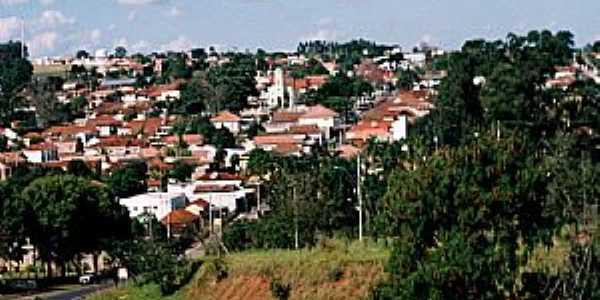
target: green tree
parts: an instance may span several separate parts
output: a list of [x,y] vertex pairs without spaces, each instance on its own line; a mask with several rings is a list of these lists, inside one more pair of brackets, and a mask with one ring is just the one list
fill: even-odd
[[125,228],[118,228],[115,224],[123,224],[123,220],[127,220],[127,212],[110,197],[107,190],[97,186],[84,179],[75,177],[71,175],[55,175],[36,179],[22,191],[21,197],[25,205],[25,220],[24,225],[26,234],[38,250],[42,260],[48,263],[48,275],[52,277],[51,263],[55,262],[62,267],[63,275],[66,269],[64,265],[77,255],[84,252],[90,253],[95,250],[101,250],[101,239],[123,234]]
[[137,194],[144,193],[146,190],[145,180],[147,179],[147,167],[144,161],[134,161],[113,172],[107,179],[107,183],[115,195],[121,198],[129,197]]
[[563,214],[563,204],[550,200],[547,191],[547,166],[525,149],[519,137],[496,143],[485,138],[477,143],[435,154],[424,161],[415,160],[416,170],[399,170],[390,177],[388,184],[389,188],[384,198],[391,234],[400,238],[395,244],[388,266],[391,277],[390,283],[379,289],[376,298],[383,299],[399,298],[406,299],[422,298],[431,299],[495,299],[513,297],[518,289],[517,284],[525,259],[535,246],[541,244],[550,245],[554,234],[567,222]]
[[125,58],[127,56],[127,52],[126,48],[122,46],[119,46],[115,48],[114,53],[115,57],[120,58]]
[[17,95],[31,80],[33,72],[33,67],[29,61],[25,57],[21,57],[21,43],[16,43],[10,42],[6,44],[0,44],[0,122],[5,125],[9,123],[13,117],[15,110],[20,104],[20,99]]
[[409,70],[402,70],[398,72],[398,81],[396,85],[399,88],[403,90],[411,90],[416,82],[419,80],[418,74],[413,70],[411,69],[407,69]]
[[86,59],[90,57],[90,54],[85,50],[78,50],[76,54],[76,58],[79,59]]
[[169,176],[179,181],[180,182],[186,182],[190,180],[191,178],[192,173],[194,172],[195,168],[192,164],[187,163],[183,161],[176,161],[172,170],[170,170]]

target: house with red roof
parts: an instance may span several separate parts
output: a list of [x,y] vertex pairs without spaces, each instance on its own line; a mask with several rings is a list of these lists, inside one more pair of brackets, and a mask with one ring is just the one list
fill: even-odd
[[100,115],[95,118],[87,120],[86,128],[87,127],[95,128],[99,133],[99,136],[106,137],[117,134],[118,128],[122,126],[123,122],[116,119],[111,115]]
[[235,114],[228,111],[222,111],[212,118],[210,120],[213,125],[218,129],[225,128],[235,135],[240,133],[241,122],[241,118]]
[[172,236],[177,236],[182,234],[187,228],[191,227],[196,229],[200,228],[201,221],[201,217],[187,210],[188,209],[181,209],[173,210],[160,220],[161,223],[168,227],[168,229]]
[[314,125],[321,129],[324,134],[326,139],[331,138],[333,129],[340,125],[339,114],[336,112],[319,104],[318,105],[307,107],[305,112],[299,117],[298,122],[299,125]]
[[28,162],[33,163],[43,163],[51,161],[56,161],[59,159],[58,152],[58,148],[53,143],[47,142],[43,142],[38,144],[30,145],[27,149],[23,150],[23,154],[26,158]]

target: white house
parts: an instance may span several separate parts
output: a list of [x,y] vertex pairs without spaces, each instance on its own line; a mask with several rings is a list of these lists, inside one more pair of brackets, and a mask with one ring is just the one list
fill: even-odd
[[338,117],[338,113],[321,105],[315,105],[317,106],[308,107],[306,113],[300,116],[298,121],[300,125],[315,125],[320,128],[325,135],[326,140],[330,138],[332,129],[336,127],[339,122]]
[[167,215],[174,210],[185,208],[187,203],[187,197],[182,193],[166,192],[168,193],[149,193],[137,195],[127,198],[120,199],[120,204],[124,206],[128,209],[130,217],[135,218],[146,213],[153,214],[158,220],[162,220]]
[[241,118],[238,116],[228,111],[221,111],[218,115],[214,117],[210,120],[217,129],[226,128],[232,133],[236,135],[240,133],[240,128]]
[[28,162],[33,163],[43,163],[51,161],[58,161],[58,148],[54,144],[48,143],[41,143],[39,144],[31,145],[27,150],[23,150],[23,154],[26,158]]

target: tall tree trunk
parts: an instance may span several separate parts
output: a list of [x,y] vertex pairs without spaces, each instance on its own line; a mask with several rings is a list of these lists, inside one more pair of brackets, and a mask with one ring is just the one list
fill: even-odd
[[52,264],[52,260],[50,259],[48,259],[47,262],[47,278],[51,279],[53,276]]
[[95,274],[98,274],[99,272],[99,255],[96,253],[94,253],[93,256],[93,269]]
[[67,270],[67,263],[63,262],[61,262],[61,278],[66,278]]

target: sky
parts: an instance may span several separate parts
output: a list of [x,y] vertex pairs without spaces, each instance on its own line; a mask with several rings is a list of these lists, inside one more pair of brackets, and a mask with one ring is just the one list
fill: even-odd
[[480,38],[495,39],[504,38],[508,32],[525,33],[531,29],[570,30],[575,34],[577,44],[581,46],[600,39],[600,0],[420,0],[162,0],[0,0],[0,42],[19,39],[21,35],[21,16],[25,22],[25,37],[32,57],[72,55],[80,48],[93,52],[98,49],[112,50],[117,46],[125,46],[130,52],[177,51],[198,47],[215,46],[219,49],[255,50],[260,47],[269,50],[294,50],[300,41],[319,39],[342,41],[363,38],[410,48],[422,42],[448,49],[458,49],[467,39]]

